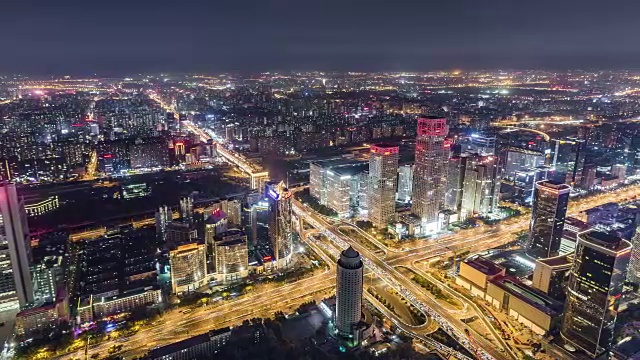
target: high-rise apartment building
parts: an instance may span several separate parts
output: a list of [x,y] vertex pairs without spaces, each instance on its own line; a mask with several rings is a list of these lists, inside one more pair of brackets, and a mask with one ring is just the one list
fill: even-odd
[[268,222],[269,232],[273,253],[278,267],[286,267],[290,262],[292,253],[291,200],[292,195],[283,182],[278,183],[274,182],[267,182],[265,186],[265,192],[269,206],[269,220]]
[[370,221],[377,227],[386,227],[388,223],[394,219],[395,215],[395,206],[399,151],[399,147],[394,145],[386,144],[375,144],[370,147],[369,178],[368,194],[369,208],[368,216]]
[[21,309],[34,301],[34,291],[30,272],[31,258],[29,233],[23,201],[18,197],[15,184],[4,183],[0,185],[0,311],[16,307],[16,299]]
[[166,231],[169,224],[173,219],[173,213],[171,209],[165,205],[159,207],[155,214],[155,219],[156,233],[158,237],[162,240],[166,240]]
[[360,322],[362,316],[363,294],[363,282],[364,266],[360,254],[351,247],[341,252],[340,258],[337,263],[336,302],[335,321],[335,327],[339,336],[346,338],[353,338],[355,334],[357,324]]
[[446,119],[437,117],[423,117],[418,119],[413,185],[412,212],[419,217],[424,225],[422,228],[428,231],[437,230],[438,213],[444,205],[447,182],[447,171],[451,145],[445,138],[449,131]]
[[536,183],[533,204],[528,243],[526,252],[530,256],[536,259],[554,257],[558,255],[562,238],[562,235],[569,198],[570,187],[565,184],[548,180]]
[[631,247],[630,243],[615,236],[596,231],[588,231],[579,234],[573,263],[570,274],[561,333],[562,337],[569,343],[593,357],[597,357],[604,353],[612,344],[615,324],[626,272],[630,257]]

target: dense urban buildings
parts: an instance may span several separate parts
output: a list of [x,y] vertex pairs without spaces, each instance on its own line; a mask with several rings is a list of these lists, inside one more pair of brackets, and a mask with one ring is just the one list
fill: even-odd
[[[18,349],[48,356],[124,356],[188,357],[265,348],[280,334],[295,346],[311,344],[327,354],[357,348],[380,356],[409,339],[392,336],[396,330],[416,339],[429,350],[459,358],[571,358],[570,352],[590,356],[615,346],[620,337],[638,334],[633,317],[637,295],[637,264],[631,259],[622,290],[610,284],[621,322],[608,315],[601,323],[616,333],[612,341],[592,347],[594,318],[579,315],[567,320],[567,311],[581,315],[585,297],[594,297],[589,306],[604,309],[596,292],[571,282],[576,264],[602,255],[584,255],[584,232],[591,229],[632,241],[640,222],[637,182],[640,178],[640,133],[637,101],[638,75],[632,72],[518,72],[346,73],[310,71],[211,75],[139,75],[126,78],[52,78],[0,77],[0,176],[16,187],[9,218],[3,210],[3,224],[28,222],[20,236],[29,253],[27,270],[17,271],[7,242],[6,282],[31,281],[30,300],[19,308],[17,293],[6,292],[13,314],[1,317],[0,336],[13,336]],[[70,328],[79,341],[49,354],[42,344],[66,339],[59,330]],[[247,342],[237,341],[238,329],[247,329]],[[91,334],[87,354],[79,349]],[[522,326],[530,330],[514,335],[511,330]],[[159,335],[147,342],[148,329]],[[275,315],[279,326],[264,320]],[[589,339],[574,339],[578,332]]]

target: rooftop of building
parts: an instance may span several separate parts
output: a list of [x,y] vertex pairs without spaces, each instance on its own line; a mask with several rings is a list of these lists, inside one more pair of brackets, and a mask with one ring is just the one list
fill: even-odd
[[220,329],[212,330],[206,333],[200,334],[187,339],[164,346],[151,350],[151,358],[159,358],[176,353],[182,350],[188,349],[196,346],[202,344],[209,342],[213,337],[225,334],[226,333],[230,334],[231,332],[230,327],[226,327]]
[[499,274],[505,270],[503,267],[489,260],[480,257],[474,259],[465,261],[464,263],[470,266],[476,270],[479,271],[488,276],[494,276]]
[[620,237],[612,235],[599,231],[592,230],[580,234],[579,237],[584,239],[595,244],[606,248],[614,251],[618,251],[628,246],[628,242],[622,240]]
[[230,229],[226,231],[218,234],[214,237],[216,245],[221,245],[228,246],[240,244],[248,242],[246,235],[243,230],[237,229]]
[[336,174],[342,176],[350,176],[359,174],[369,169],[369,165],[370,164],[366,163],[364,164],[360,164],[352,166],[342,167],[336,168],[331,170]]
[[227,214],[221,209],[216,209],[206,218],[205,223],[208,224],[216,224],[227,217]]
[[565,254],[565,255],[548,258],[542,259],[537,259],[536,261],[548,266],[556,268],[557,267],[570,267],[572,264],[573,253],[569,253],[571,254]]
[[447,119],[443,116],[427,115],[421,115],[417,118],[420,119],[436,120],[441,119]]
[[552,180],[543,180],[538,183],[540,186],[553,189],[559,191],[568,191],[572,188],[570,186],[564,183]]
[[609,211],[619,210],[620,206],[618,203],[610,202],[585,210],[585,214],[590,214],[599,212],[604,210]]
[[565,225],[573,226],[578,228],[581,229],[586,230],[590,227],[589,226],[586,222],[576,218],[572,217],[566,217],[565,220]]
[[386,148],[395,148],[399,147],[399,145],[391,143],[383,142],[379,143],[377,143],[371,144],[371,147]]
[[524,284],[514,277],[508,276],[503,276],[488,280],[493,284],[499,287],[510,294],[550,316],[555,317],[561,315],[563,308],[563,303],[553,299],[539,290]]
[[351,159],[343,158],[338,159],[318,160],[310,162],[313,165],[317,165],[323,168],[330,168],[348,166],[355,166],[360,165],[365,163],[369,163],[365,160]]
[[612,352],[615,354],[621,355],[629,359],[640,359],[640,338],[636,337],[627,337],[619,342],[613,349]]

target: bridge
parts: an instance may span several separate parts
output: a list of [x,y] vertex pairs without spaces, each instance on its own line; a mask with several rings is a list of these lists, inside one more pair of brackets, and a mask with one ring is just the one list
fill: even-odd
[[205,142],[205,143],[213,139],[218,154],[228,162],[236,166],[249,176],[252,189],[260,189],[264,186],[265,182],[269,180],[269,173],[257,164],[253,163],[241,154],[237,152],[224,147],[224,142],[221,140],[216,141],[215,135],[197,127],[189,120],[180,122],[189,131],[199,136],[200,141]]

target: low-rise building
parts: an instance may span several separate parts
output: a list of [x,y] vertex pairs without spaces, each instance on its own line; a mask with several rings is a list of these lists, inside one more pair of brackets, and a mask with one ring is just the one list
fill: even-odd
[[551,298],[539,290],[528,286],[520,282],[517,278],[501,276],[492,279],[488,281],[485,300],[492,304],[495,308],[504,311],[510,316],[529,328],[534,332],[540,335],[544,335],[550,331],[560,326],[562,319],[562,314],[563,304]]
[[572,264],[572,254],[567,254],[556,257],[536,260],[536,264],[533,276],[533,287],[543,292],[550,297],[559,301],[564,301],[565,297],[565,290],[567,283],[569,274]]
[[483,298],[487,290],[487,285],[488,281],[494,278],[506,275],[506,269],[484,258],[477,258],[475,259],[465,261],[460,264],[460,271],[455,281],[457,285],[459,285],[469,290],[472,294]]
[[224,328],[210,331],[208,333],[202,334],[171,344],[151,350],[149,358],[155,360],[190,360],[200,358],[209,358],[229,342],[231,334],[231,330],[228,326]]
[[159,304],[162,300],[161,290],[153,287],[148,287],[142,289],[106,298],[97,299],[93,298],[93,313],[95,317],[100,318],[124,312],[130,312],[136,309],[148,306]]
[[34,334],[40,333],[45,330],[50,329],[61,323],[69,320],[69,308],[66,296],[60,296],[55,303],[46,304],[41,306],[20,311],[16,316],[15,331],[18,336],[30,336]]

